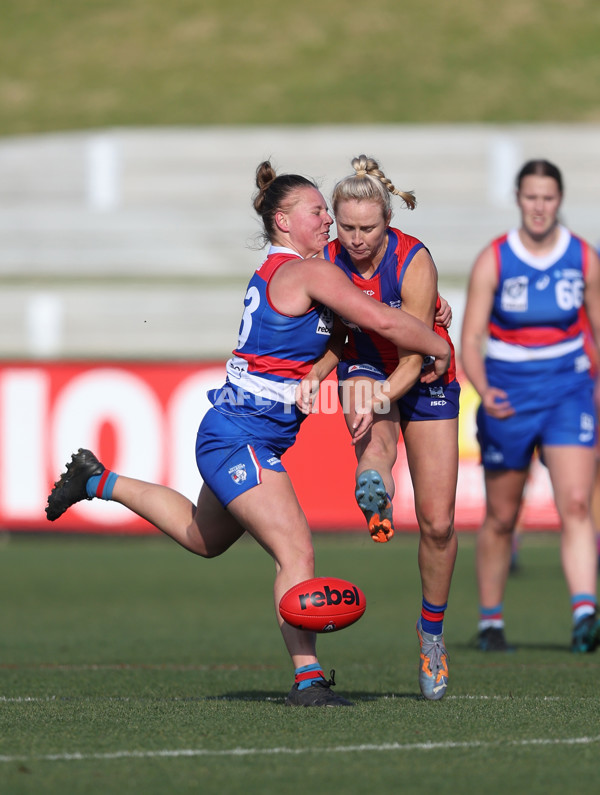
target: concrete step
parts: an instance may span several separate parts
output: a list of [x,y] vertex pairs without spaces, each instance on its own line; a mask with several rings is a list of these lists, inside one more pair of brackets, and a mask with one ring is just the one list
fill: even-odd
[[116,129],[0,139],[0,357],[68,356],[137,356],[196,357],[227,355],[235,344],[245,283],[263,255],[256,242],[261,227],[251,205],[256,165],[269,157],[279,171],[299,172],[316,179],[327,198],[337,179],[351,172],[350,157],[364,152],[376,157],[391,180],[401,189],[414,189],[419,203],[414,213],[403,210],[397,202],[392,223],[420,238],[429,248],[439,269],[442,291],[453,290],[458,305],[475,255],[494,237],[518,223],[512,186],[517,169],[530,157],[547,157],[562,168],[566,189],[562,218],[573,230],[595,244],[600,240],[600,192],[597,187],[600,164],[600,125],[429,125]]

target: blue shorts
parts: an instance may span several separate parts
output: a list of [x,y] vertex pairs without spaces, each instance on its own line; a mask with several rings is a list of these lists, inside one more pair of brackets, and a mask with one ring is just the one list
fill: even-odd
[[477,414],[477,434],[480,447],[482,464],[486,470],[526,469],[529,465],[535,449],[542,446],[571,446],[595,447],[597,433],[595,409],[592,389],[584,389],[565,394],[557,404],[540,409],[519,412],[518,407],[514,415],[505,419],[497,419],[489,416],[480,404]]
[[[403,396],[397,402],[402,421],[424,421],[453,419],[459,416],[460,385],[456,379],[447,384],[441,378],[430,384],[424,384],[419,381]],[[347,379],[353,377],[364,377],[379,381],[387,380],[385,372],[370,364],[342,362],[338,365],[337,373],[340,386]]]
[[[281,472],[286,471],[280,459],[285,449],[261,439],[259,434],[253,437],[249,437],[247,430],[239,427],[231,417],[212,407],[204,417],[198,430],[196,442],[196,459],[199,471],[204,481],[225,508],[235,497],[262,483],[262,469],[269,469]],[[257,421],[258,431],[261,425]]]

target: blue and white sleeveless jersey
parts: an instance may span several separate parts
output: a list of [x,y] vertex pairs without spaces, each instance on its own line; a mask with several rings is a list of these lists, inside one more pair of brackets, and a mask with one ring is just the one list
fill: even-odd
[[301,259],[295,251],[280,247],[271,247],[266,260],[253,275],[249,283],[244,302],[245,308],[241,322],[237,345],[232,357],[227,363],[227,374],[231,382],[253,394],[291,404],[295,403],[295,390],[298,383],[309,371],[315,359],[323,353],[329,341],[333,325],[333,314],[331,310],[321,305],[311,307],[307,313],[298,317],[281,314],[271,303],[269,297],[269,282],[276,270],[284,263],[294,258]]
[[486,354],[486,368],[490,384],[505,389],[516,409],[538,408],[558,402],[566,391],[588,388],[591,383],[589,359],[584,349],[584,336],[581,318],[587,262],[587,248],[584,242],[561,226],[557,243],[552,252],[544,257],[533,256],[522,244],[516,229],[492,242],[496,256],[498,283],[489,323],[489,336]]
[[221,389],[209,391],[209,398],[216,410],[225,415],[242,431],[265,442],[270,441],[282,451],[293,443],[301,423],[306,417],[295,406],[296,386],[310,370],[314,361],[323,354],[330,339],[333,326],[333,312],[322,305],[314,305],[303,315],[297,317],[282,314],[272,304],[269,298],[269,282],[276,270],[284,263],[295,258],[302,260],[294,250],[281,247],[271,247],[266,260],[255,272],[250,280],[244,301],[245,307],[240,327],[237,346],[227,364],[227,382]]

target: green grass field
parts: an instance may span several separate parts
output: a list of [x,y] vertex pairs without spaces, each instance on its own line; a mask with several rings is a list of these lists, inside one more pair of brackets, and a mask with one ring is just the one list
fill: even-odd
[[111,126],[249,124],[326,124],[547,121],[596,121],[600,120],[598,43],[600,36],[600,5],[594,0],[508,0],[494,5],[487,0],[425,0],[412,4],[388,0],[372,0],[368,4],[314,0],[284,4],[270,0],[253,3],[240,0],[68,0],[2,0],[3,39],[0,54],[0,113],[2,135]]
[[337,690],[356,702],[353,709],[290,709],[282,702],[292,683],[292,672],[275,624],[271,602],[272,562],[256,544],[244,539],[219,560],[202,561],[162,538],[5,537],[0,547],[1,637],[0,738],[0,791],[4,795],[94,793],[337,793],[446,791],[452,793],[584,793],[596,779],[600,745],[600,698],[597,687],[598,655],[576,656],[569,651],[570,623],[568,599],[558,561],[557,536],[528,534],[522,544],[521,571],[510,580],[505,606],[509,639],[519,647],[514,654],[480,654],[471,645],[477,618],[472,535],[463,533],[446,624],[451,676],[449,691],[443,702],[425,702],[417,692],[418,646],[414,626],[420,604],[415,535],[398,536],[383,548],[362,535],[317,535],[317,573],[346,577],[364,588],[368,604],[364,617],[350,629],[320,637],[320,661],[326,669],[336,668]]

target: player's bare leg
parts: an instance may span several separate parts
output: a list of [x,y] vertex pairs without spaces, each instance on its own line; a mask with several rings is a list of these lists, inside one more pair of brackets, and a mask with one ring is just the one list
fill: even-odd
[[[454,529],[455,500],[458,470],[458,418],[444,420],[407,422],[403,427],[407,456],[415,497],[415,507],[420,533],[418,560],[421,577],[423,604],[417,628],[421,649],[419,680],[422,694],[430,700],[438,700],[445,694],[448,683],[448,656],[443,639],[443,619],[448,599],[457,552],[457,539]],[[434,633],[423,630],[423,621],[427,626],[440,627]]]
[[168,487],[119,475],[115,483],[112,500],[120,503],[153,525],[189,551],[206,558],[219,556],[244,534],[245,529],[231,513],[225,510],[212,491],[204,484],[200,491],[197,505],[193,504],[187,497]]
[[504,632],[504,621],[501,608],[509,574],[512,554],[512,541],[518,517],[525,486],[529,472],[525,470],[486,470],[485,475],[486,507],[485,518],[477,534],[476,545],[476,566],[480,611],[478,642],[479,648],[484,651],[508,651],[512,648],[507,644]]
[[[304,514],[300,506],[287,473],[264,470],[262,474],[263,481],[261,485],[248,491],[234,499],[227,508],[232,514],[273,558],[276,571],[274,598],[276,616],[287,648],[296,670],[296,682],[287,697],[286,704],[294,706],[350,706],[352,703],[331,691],[334,679],[326,680],[317,659],[315,633],[298,629],[285,622],[279,613],[278,606],[282,596],[290,588],[297,583],[314,577],[314,553],[311,532]],[[300,682],[302,671],[313,678]]]
[[597,586],[597,561],[596,532],[591,511],[591,502],[595,476],[595,449],[578,446],[548,446],[543,449],[544,460],[550,473],[556,505],[561,521],[561,560],[573,607],[573,626],[572,651],[594,651],[600,643],[600,621],[598,621],[596,596]]
[[407,459],[415,496],[415,508],[420,531],[419,552],[419,564],[424,597],[435,604],[443,604],[448,598],[457,552],[457,539],[454,530],[455,501],[458,470],[458,419],[411,422],[403,429],[407,454]]
[[[206,485],[201,488],[197,507],[183,495],[171,488],[108,472],[90,451],[81,449],[75,454],[49,496],[47,513],[52,522],[78,501],[98,496],[118,502],[150,523],[190,551],[204,557],[213,557],[222,554],[247,530],[273,558],[276,571],[274,594],[277,618],[283,638],[296,669],[311,668],[311,678],[301,682],[309,687],[301,689],[297,680],[287,699],[286,704],[304,706],[347,706],[352,704],[330,690],[335,681],[325,679],[316,656],[316,633],[299,630],[284,622],[277,608],[282,595],[293,585],[314,576],[314,554],[310,530],[286,473],[263,470],[261,484],[236,497],[225,509]],[[94,490],[89,495],[86,484],[93,482]]]

